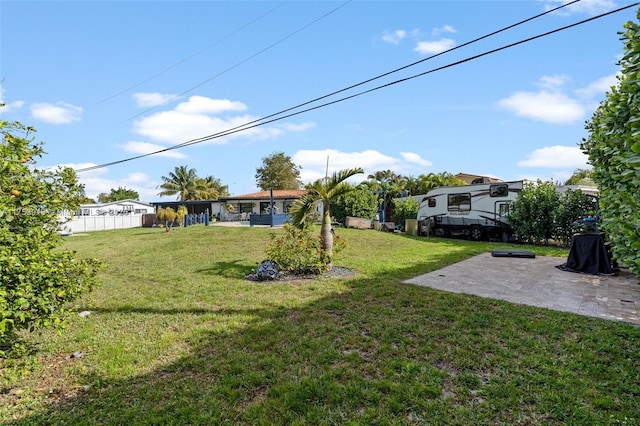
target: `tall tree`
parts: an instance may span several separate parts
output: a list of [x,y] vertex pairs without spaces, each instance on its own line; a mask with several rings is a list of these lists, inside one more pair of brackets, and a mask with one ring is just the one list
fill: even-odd
[[356,188],[345,181],[353,175],[364,173],[363,168],[355,168],[353,169],[346,169],[333,173],[331,177],[320,179],[306,186],[308,192],[296,201],[292,206],[290,210],[292,217],[292,223],[299,227],[304,227],[320,201],[323,207],[323,216],[321,230],[322,248],[325,252],[328,260],[328,269],[332,269],[333,245],[333,235],[331,227],[331,215],[330,210],[331,202],[341,196],[344,196]]
[[177,195],[177,200],[183,201],[203,199],[201,196],[204,190],[202,186],[202,182],[200,182],[195,169],[184,166],[176,166],[174,171],[169,173],[168,176],[161,176],[163,183],[158,187],[163,190],[157,194],[161,196],[170,196]]
[[590,136],[581,143],[582,150],[588,155],[590,163],[593,167],[593,178],[599,189],[602,225],[611,243],[614,259],[628,267],[631,272],[640,277],[640,232],[637,227],[640,222],[640,125],[639,115],[640,107],[640,81],[637,76],[640,65],[640,27],[637,23],[630,21],[623,26],[626,30],[621,39],[625,44],[623,57],[620,61],[621,69],[617,85],[610,90],[586,126]]
[[300,167],[294,164],[291,157],[287,156],[282,152],[275,152],[269,156],[262,158],[263,163],[261,167],[257,168],[255,176],[257,181],[257,185],[261,190],[276,189],[298,189],[302,187],[302,182],[300,178]]
[[112,188],[106,198],[106,202],[110,202],[129,199],[135,200],[139,200],[139,194],[137,191],[123,187],[119,187],[116,189]]

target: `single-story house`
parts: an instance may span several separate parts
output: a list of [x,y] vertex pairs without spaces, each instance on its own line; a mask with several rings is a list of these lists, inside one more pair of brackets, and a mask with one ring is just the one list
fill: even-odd
[[287,213],[292,204],[308,191],[297,189],[295,190],[282,190],[264,191],[228,197],[224,197],[217,200],[175,201],[161,201],[150,203],[156,208],[162,208],[171,207],[175,210],[179,205],[184,205],[190,213],[207,213],[222,221],[248,221],[251,214],[270,214],[271,199],[273,200],[274,210],[275,213]]

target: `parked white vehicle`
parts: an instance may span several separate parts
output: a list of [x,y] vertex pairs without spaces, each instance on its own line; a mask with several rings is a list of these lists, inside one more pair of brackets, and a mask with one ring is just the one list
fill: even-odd
[[464,236],[474,240],[493,239],[508,241],[512,239],[512,231],[507,221],[509,213],[510,204],[523,189],[523,181],[514,181],[510,182],[482,183],[462,186],[442,187],[435,188],[427,193],[422,200],[418,213],[421,234],[425,235],[446,236]]

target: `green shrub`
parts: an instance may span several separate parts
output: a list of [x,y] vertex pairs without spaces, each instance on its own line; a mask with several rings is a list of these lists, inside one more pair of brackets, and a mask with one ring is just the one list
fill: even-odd
[[[330,260],[326,253],[322,248],[322,237],[318,235],[318,231],[314,225],[311,225],[300,228],[289,224],[285,224],[280,234],[271,234],[271,241],[266,249],[267,258],[277,263],[280,270],[294,274],[319,274],[327,271]],[[333,254],[334,258],[346,245],[346,241],[337,234],[334,240]]]
[[358,188],[353,191],[339,197],[330,204],[331,217],[336,221],[343,224],[347,216],[368,219],[373,219],[378,211],[379,201],[378,196],[367,189]]
[[414,198],[408,197],[403,200],[394,200],[394,204],[395,212],[396,223],[404,229],[406,219],[416,219],[419,209],[420,205]]
[[89,259],[76,259],[74,253],[57,248],[62,241],[58,231],[63,211],[75,211],[84,197],[83,187],[78,184],[75,172],[69,168],[60,168],[54,171],[34,167],[35,159],[43,155],[42,144],[34,143],[28,136],[34,129],[15,123],[0,121],[0,131],[3,137],[0,143],[0,356],[16,347],[18,330],[30,330],[51,324],[62,325],[65,312],[69,303],[94,286],[99,262]]

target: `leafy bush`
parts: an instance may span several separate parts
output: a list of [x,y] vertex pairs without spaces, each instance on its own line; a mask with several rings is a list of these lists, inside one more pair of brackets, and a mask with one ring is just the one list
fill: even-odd
[[75,172],[69,168],[60,168],[54,171],[34,168],[35,159],[42,156],[44,152],[41,144],[32,142],[28,135],[35,130],[17,123],[0,122],[0,130],[4,138],[0,143],[0,355],[4,355],[18,343],[17,332],[22,329],[33,330],[38,327],[52,324],[60,326],[69,303],[94,286],[99,263],[91,259],[76,259],[74,253],[57,248],[61,242],[59,231],[61,214],[65,211],[75,211],[84,197],[83,187],[78,184]]
[[367,189],[358,189],[339,197],[330,204],[330,211],[333,219],[340,223],[344,223],[347,216],[368,219],[373,219],[378,211],[379,200],[377,196]]
[[640,26],[633,22],[628,22],[624,25],[626,30],[621,39],[625,44],[625,53],[620,63],[622,71],[617,86],[611,88],[586,127],[590,134],[580,147],[589,157],[589,161],[593,167],[593,178],[600,190],[600,209],[602,225],[612,245],[613,257],[621,264],[629,268],[631,272],[640,277],[640,177],[640,121],[637,114],[640,109],[640,82],[638,76],[640,41]]
[[396,221],[402,228],[404,228],[406,219],[416,219],[419,209],[420,205],[414,198],[408,197],[403,200],[394,200],[395,215]]
[[521,242],[537,244],[547,244],[552,240],[565,246],[569,245],[576,230],[574,223],[579,219],[594,215],[597,208],[594,197],[590,197],[579,190],[575,191],[569,190],[562,194],[557,192],[556,185],[552,182],[537,181],[536,183],[528,182],[512,204],[509,217],[509,224]]
[[[330,259],[322,248],[322,236],[318,236],[318,231],[314,225],[310,225],[302,227],[297,227],[289,223],[284,225],[281,234],[272,234],[270,243],[266,249],[266,254],[269,260],[276,262],[280,270],[299,275],[308,274],[316,274],[326,272],[330,263]],[[346,241],[338,235],[335,234],[333,250],[334,259],[339,252],[346,247]]]

